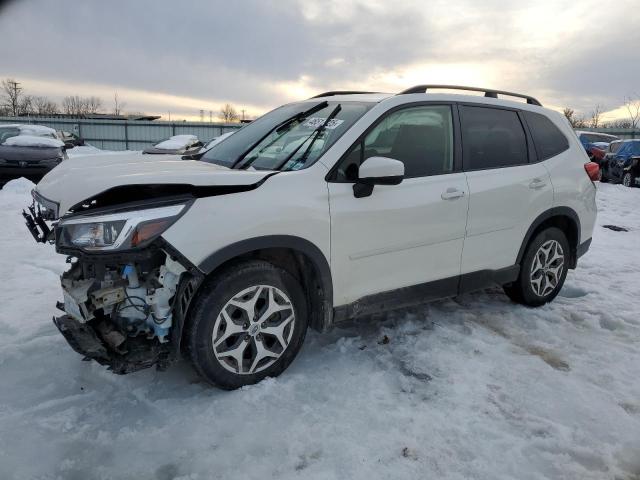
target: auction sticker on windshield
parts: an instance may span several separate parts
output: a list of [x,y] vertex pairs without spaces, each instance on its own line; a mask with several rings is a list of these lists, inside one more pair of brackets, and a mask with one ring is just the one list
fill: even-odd
[[[326,118],[318,117],[311,117],[302,125],[310,128],[316,128],[323,124],[326,120]],[[336,128],[342,124],[345,120],[335,119],[331,119],[327,124],[325,128],[331,130]]]

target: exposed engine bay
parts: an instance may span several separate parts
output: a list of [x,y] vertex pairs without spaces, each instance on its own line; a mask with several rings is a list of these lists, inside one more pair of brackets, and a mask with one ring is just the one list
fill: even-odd
[[113,260],[97,261],[93,258],[70,258],[71,267],[61,277],[64,302],[57,305],[67,314],[53,320],[70,344],[77,352],[108,366],[116,373],[127,373],[155,365],[162,370],[176,357],[179,342],[172,333],[175,329],[179,335],[182,325],[182,317],[194,288],[181,288],[190,286],[193,280],[186,267],[161,248],[150,248],[138,253],[128,264],[123,262],[125,254]]

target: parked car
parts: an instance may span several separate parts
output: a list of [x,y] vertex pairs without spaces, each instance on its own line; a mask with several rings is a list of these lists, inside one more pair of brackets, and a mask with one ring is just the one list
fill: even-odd
[[611,142],[608,146],[604,157],[599,163],[600,167],[601,181],[604,182],[609,182],[609,168],[610,162],[613,158],[624,142],[623,140],[616,140]]
[[616,183],[621,183],[626,186],[631,187],[636,186],[640,177],[640,139],[633,139],[616,142],[610,145],[611,149],[603,163],[602,181],[610,181]]
[[603,159],[606,153],[607,147],[612,141],[619,140],[619,138],[613,135],[594,132],[577,131],[576,133],[589,157],[593,161],[599,164]]
[[75,146],[85,146],[85,140],[74,133],[62,130],[56,132],[59,139],[64,142],[67,147],[70,145]]
[[203,145],[196,135],[176,135],[159,142],[150,147],[143,150],[143,154],[185,155],[189,155],[197,152]]
[[8,125],[0,125],[0,186],[14,178],[24,177],[32,181],[38,181],[49,171],[59,164],[66,156],[64,143],[57,138],[54,130],[47,127],[34,125],[10,124]]
[[205,152],[222,141],[230,136],[234,133],[235,133],[235,129],[234,131],[228,132],[225,133],[211,139],[203,145],[197,153],[203,153]]
[[[35,240],[55,242],[56,252],[74,258],[61,278],[64,301],[58,305],[65,313],[53,320],[74,350],[122,374],[155,365],[163,370],[183,351],[200,375],[211,383],[230,390],[282,373],[298,354],[308,328],[323,331],[344,320],[500,284],[511,300],[535,308],[555,299],[568,273],[590,246],[596,214],[595,184],[599,172],[562,116],[527,95],[480,89],[485,96],[430,93],[441,86],[419,86],[394,95],[330,92],[272,110],[207,151],[199,161],[174,161],[174,156],[157,162],[85,163],[81,170],[73,158],[48,174],[34,189],[35,204],[24,215]],[[524,98],[526,103],[497,98],[504,95]]]

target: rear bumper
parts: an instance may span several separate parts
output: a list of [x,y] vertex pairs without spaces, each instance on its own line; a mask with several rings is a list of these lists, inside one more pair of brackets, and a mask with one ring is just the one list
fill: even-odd
[[155,366],[162,370],[167,369],[174,357],[170,347],[166,344],[134,339],[127,339],[126,349],[121,347],[119,352],[110,346],[104,336],[89,323],[82,323],[69,315],[64,315],[60,317],[54,317],[53,322],[74,351],[89,359],[93,359],[102,365],[108,366],[115,374],[125,374]]

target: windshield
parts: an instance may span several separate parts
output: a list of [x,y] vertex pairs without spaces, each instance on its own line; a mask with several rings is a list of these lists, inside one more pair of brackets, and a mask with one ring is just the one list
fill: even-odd
[[[313,132],[326,121],[327,117],[338,107],[339,102],[326,102],[326,106],[301,119],[292,121],[283,127],[270,132],[275,127],[290,118],[313,107],[313,103],[300,102],[283,106],[266,114],[253,122],[243,127],[232,135],[206,152],[200,160],[228,167],[246,165],[250,164],[252,168],[270,170],[276,169],[285,170],[297,170],[311,165],[358,119],[374,105],[372,103],[356,102],[343,102],[339,111],[316,136]],[[289,160],[282,164],[290,156]]]
[[12,127],[0,127],[0,144],[3,144],[8,138],[12,137],[17,136],[20,134],[20,130],[16,128]]

